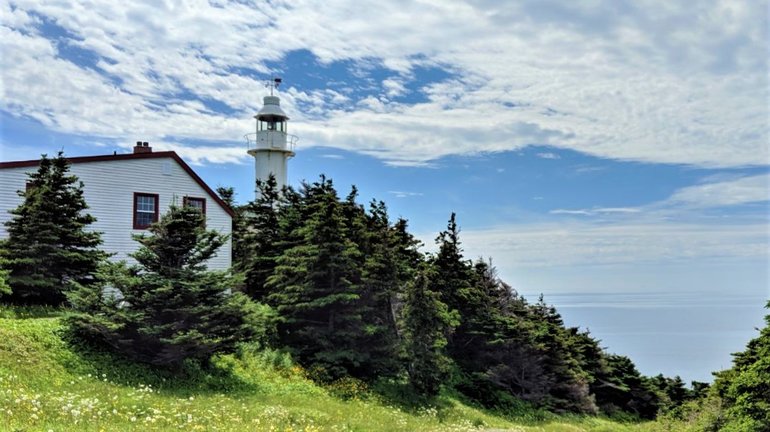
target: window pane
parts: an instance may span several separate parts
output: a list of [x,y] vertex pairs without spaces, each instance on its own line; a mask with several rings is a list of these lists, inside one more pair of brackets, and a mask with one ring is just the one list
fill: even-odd
[[185,199],[186,206],[187,205],[196,208],[203,212],[205,211],[205,199],[199,198],[189,198],[189,197]]
[[146,212],[155,213],[155,201],[154,197],[148,196],[137,196],[137,205],[136,207],[138,212]]
[[153,221],[154,217],[154,213],[146,213],[138,212],[136,215],[136,222],[138,226],[149,226]]

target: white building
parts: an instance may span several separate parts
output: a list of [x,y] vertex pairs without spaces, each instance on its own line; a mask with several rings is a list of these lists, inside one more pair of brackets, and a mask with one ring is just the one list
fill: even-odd
[[[171,151],[155,152],[145,143],[137,143],[133,153],[112,155],[69,158],[71,172],[83,182],[84,197],[89,207],[87,211],[98,220],[88,228],[102,233],[102,249],[113,254],[112,260],[129,260],[128,254],[138,249],[139,244],[132,239],[132,234],[140,234],[173,204],[199,206],[206,215],[206,228],[216,230],[223,234],[231,235],[233,212],[176,153]],[[22,201],[15,191],[26,189],[27,173],[36,171],[40,160],[0,162],[0,238],[7,238],[4,223],[13,216],[6,211],[18,207]],[[227,270],[231,264],[231,241],[229,240],[208,263],[209,269]]]

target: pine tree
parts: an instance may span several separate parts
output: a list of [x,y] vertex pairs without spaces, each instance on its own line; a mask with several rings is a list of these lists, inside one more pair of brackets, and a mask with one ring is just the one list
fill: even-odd
[[356,347],[362,333],[362,318],[359,308],[360,290],[352,281],[359,278],[359,269],[353,264],[358,261],[359,252],[347,236],[341,206],[331,181],[322,177],[321,181],[305,188],[302,208],[298,211],[306,215],[304,221],[293,230],[289,238],[299,240],[278,258],[274,274],[268,278],[268,286],[271,290],[268,300],[276,309],[282,320],[278,330],[281,341],[304,365],[318,369],[321,378],[338,378],[347,374],[362,375],[359,369],[365,360]]
[[17,192],[25,200],[20,206],[10,212],[14,217],[5,224],[9,237],[0,243],[0,258],[6,260],[4,267],[9,272],[8,279],[12,292],[8,299],[13,303],[59,305],[65,302],[65,292],[69,283],[87,284],[93,282],[93,275],[100,261],[108,256],[97,248],[102,243],[100,233],[86,230],[96,219],[84,211],[88,208],[83,196],[83,184],[73,175],[69,175],[69,163],[60,151],[56,157],[51,159],[43,155],[37,172],[29,174],[28,190]]
[[[134,237],[142,246],[130,256],[139,264],[130,266],[123,262],[116,264],[104,264],[98,275],[104,286],[80,286],[69,295],[76,312],[67,319],[77,336],[85,339],[98,341],[135,360],[159,366],[176,366],[186,359],[207,360],[213,353],[232,352],[238,342],[253,338],[268,325],[270,313],[266,308],[252,303],[243,294],[230,292],[240,281],[227,271],[207,271],[206,263],[226,241],[226,236],[204,228],[205,216],[196,208],[171,206],[161,220],[149,228],[150,236],[143,235]],[[104,293],[105,286],[119,291],[122,297],[118,298]]]
[[420,394],[427,396],[434,396],[438,394],[442,384],[446,382],[450,372],[451,362],[446,353],[447,337],[458,324],[458,314],[454,311],[450,312],[446,305],[440,299],[439,293],[430,290],[430,281],[438,276],[427,264],[417,275],[415,279],[407,288],[403,311],[404,349],[408,364],[407,370],[411,386]]

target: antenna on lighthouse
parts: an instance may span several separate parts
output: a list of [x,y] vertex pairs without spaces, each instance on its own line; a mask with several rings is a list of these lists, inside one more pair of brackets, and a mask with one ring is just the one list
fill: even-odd
[[274,94],[282,82],[281,78],[277,77],[267,81],[264,86],[270,89],[270,95],[264,97],[263,106],[254,118],[256,119],[256,132],[244,135],[247,141],[247,153],[255,158],[256,180],[267,181],[270,176],[274,176],[279,190],[287,183],[287,160],[295,155],[294,150],[298,137],[287,133],[289,118],[280,106],[280,98]]
[[276,91],[282,82],[282,78],[276,77],[271,81],[267,81],[265,85],[265,87],[270,88],[270,95],[273,96],[274,92],[275,89]]

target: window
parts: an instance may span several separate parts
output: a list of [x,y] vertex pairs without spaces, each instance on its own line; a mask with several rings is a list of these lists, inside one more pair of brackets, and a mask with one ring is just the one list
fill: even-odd
[[133,214],[133,229],[145,229],[153,223],[158,221],[159,207],[159,198],[158,194],[140,193],[134,193]]
[[185,196],[183,200],[183,205],[198,208],[205,216],[206,212],[206,202],[205,198],[189,197]]
[[275,131],[286,132],[287,128],[286,121],[279,118],[277,119],[267,119],[258,121],[258,131]]

